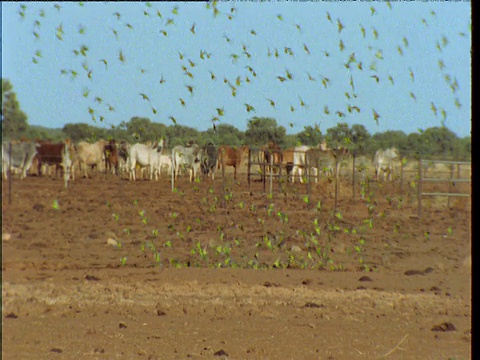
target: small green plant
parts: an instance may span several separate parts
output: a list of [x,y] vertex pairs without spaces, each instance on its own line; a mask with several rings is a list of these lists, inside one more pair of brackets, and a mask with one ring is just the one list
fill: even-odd
[[123,256],[125,257],[120,258],[120,261],[122,266],[126,266],[127,258],[127,256]]
[[52,207],[54,210],[58,210],[60,209],[58,200],[53,200]]

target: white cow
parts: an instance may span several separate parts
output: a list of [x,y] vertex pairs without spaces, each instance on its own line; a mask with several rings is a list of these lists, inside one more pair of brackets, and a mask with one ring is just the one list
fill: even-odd
[[79,163],[79,167],[83,167],[84,173],[84,177],[88,178],[87,167],[96,166],[98,170],[103,165],[104,161],[104,146],[108,144],[108,141],[104,140],[100,140],[92,144],[88,143],[84,141],[78,143],[76,149],[77,147],[77,158]]
[[7,142],[2,142],[2,168],[4,177],[7,181],[8,176],[7,174],[9,166],[12,169],[21,169],[21,179],[25,178],[27,172],[31,166],[34,158],[40,145],[35,143],[25,142],[16,143],[12,143],[10,149],[10,144]]
[[129,178],[134,181],[136,180],[135,173],[137,163],[140,167],[148,167],[150,170],[150,180],[152,180],[155,173],[156,177],[156,180],[158,180],[159,164],[159,158],[163,149],[164,143],[162,139],[158,144],[148,145],[138,143],[131,146],[129,151],[128,162]]
[[192,144],[189,146],[175,146],[172,150],[172,168],[174,172],[175,181],[176,180],[181,166],[189,168],[190,174],[190,179],[191,183],[197,176],[197,174],[200,170],[201,162],[199,155],[200,149],[197,144]]
[[295,181],[295,177],[297,173],[300,178],[300,182],[303,183],[302,173],[305,169],[306,159],[306,152],[311,149],[311,147],[306,145],[300,145],[302,146],[297,146],[294,148],[293,159],[293,167],[291,173],[292,179],[292,183],[296,182]]
[[158,163],[155,169],[161,175],[163,167],[164,168],[166,168],[166,172],[169,176],[170,175],[172,170],[172,159],[171,155],[167,154],[160,154],[158,158]]
[[399,158],[398,150],[394,148],[391,148],[384,151],[379,149],[375,154],[374,162],[375,168],[375,174],[377,181],[381,170],[383,171],[384,177],[384,181],[388,179],[390,182],[393,178],[394,166],[394,160]]

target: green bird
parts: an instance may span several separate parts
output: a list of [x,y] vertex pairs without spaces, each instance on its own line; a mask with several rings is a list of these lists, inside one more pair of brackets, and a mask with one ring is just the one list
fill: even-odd
[[173,123],[174,124],[176,125],[177,124],[177,120],[172,116],[169,116],[169,118]]
[[399,46],[397,46],[397,50],[400,56],[403,56],[403,51],[401,47]]
[[389,74],[388,79],[391,83],[393,86],[394,84],[394,80],[392,76],[390,75]]
[[160,33],[166,37],[168,36],[168,35],[167,31],[163,30],[160,30]]
[[193,94],[194,87],[190,85],[185,85],[188,90],[191,94],[192,96]]
[[411,98],[415,101],[416,101],[416,97],[414,93],[410,91],[409,94]]
[[360,28],[363,38],[367,37],[366,36],[366,31],[364,27],[360,24]]
[[339,43],[339,48],[341,52],[343,51],[345,47],[343,42],[341,39]]
[[293,112],[295,111],[295,109],[290,103],[290,111]]
[[224,109],[223,107],[221,108],[216,108],[217,112],[218,115],[220,116],[224,116]]
[[434,103],[432,102],[430,102],[431,109],[434,115],[437,116],[437,109]]
[[246,111],[248,112],[253,111],[255,112],[255,108],[247,103],[244,103],[245,107],[246,107]]
[[405,47],[408,47],[409,42],[408,41],[408,40],[404,35],[403,40],[402,38]]
[[303,47],[304,49],[307,54],[310,55],[310,52],[306,44],[304,42]]
[[344,113],[340,111],[336,111],[336,114],[341,118],[345,117],[345,114]]
[[150,101],[149,97],[145,94],[141,93],[138,95],[142,96],[143,99],[149,101]]
[[179,98],[179,100],[182,106],[185,107],[186,106],[186,102],[183,100],[185,99]]
[[119,60],[122,62],[126,61],[125,60],[122,50],[120,50],[119,53]]
[[328,11],[326,14],[327,20],[331,22],[332,23],[333,23],[332,19]]
[[165,82],[165,80],[162,74],[160,81],[159,79],[159,83],[161,84],[164,84]]
[[195,34],[195,29],[196,23],[194,22],[190,29],[190,32],[193,34]]
[[337,23],[338,31],[340,34],[341,32],[344,28],[344,26],[340,20],[341,19],[337,19]]
[[378,40],[378,32],[373,26],[372,30],[373,28],[372,32],[373,30],[373,35],[375,40]]
[[376,110],[372,108],[373,117],[375,121],[377,124],[378,125],[379,125],[379,121],[378,121],[381,116],[380,115]]
[[271,107],[272,106],[274,109],[275,107],[275,102],[273,100],[269,99],[267,99],[269,102]]
[[324,113],[328,115],[330,114],[330,112],[328,108],[329,107],[325,105],[324,108]]

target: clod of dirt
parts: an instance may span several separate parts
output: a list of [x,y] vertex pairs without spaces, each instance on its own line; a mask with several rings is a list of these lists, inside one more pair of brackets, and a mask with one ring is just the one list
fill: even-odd
[[432,331],[439,331],[443,332],[452,331],[456,331],[456,327],[451,323],[450,322],[446,322],[439,325],[435,325],[431,330]]
[[157,309],[155,313],[156,313],[157,316],[165,316],[166,314],[164,311]]
[[218,350],[218,351],[214,353],[214,356],[229,356],[228,353],[227,353],[222,349]]
[[107,240],[107,244],[110,245],[114,246],[118,246],[118,242],[114,239],[112,238],[108,238]]
[[424,274],[427,274],[433,271],[434,269],[432,267],[428,267],[424,270]]
[[86,280],[91,281],[98,281],[101,279],[97,277],[92,275],[86,275],[85,278]]
[[307,308],[322,308],[326,307],[324,305],[320,305],[312,302],[308,302],[302,307]]
[[11,234],[9,233],[3,233],[2,236],[2,241],[9,241],[11,238]]
[[63,353],[63,350],[62,350],[58,348],[53,348],[49,351],[51,352],[58,353]]
[[373,281],[370,277],[366,276],[362,276],[359,280],[361,282],[371,282]]
[[360,286],[355,289],[357,290],[365,290],[367,289],[363,286]]
[[441,289],[436,286],[432,286],[430,289],[430,291],[441,291]]
[[280,285],[275,283],[271,283],[268,281],[266,281],[263,285],[263,286],[268,287],[279,287]]
[[14,313],[12,312],[8,314],[4,317],[7,318],[17,319],[19,317]]
[[308,285],[312,283],[312,279],[306,279],[302,281],[303,286],[304,285]]
[[294,252],[298,253],[302,251],[300,247],[296,245],[294,245],[291,247],[291,251]]
[[119,328],[124,329],[122,328],[127,328],[127,325],[125,323],[121,322],[119,324]]
[[105,353],[105,350],[102,348],[95,348],[93,352],[96,353],[101,353],[101,354]]
[[424,271],[416,270],[408,270],[404,272],[404,275],[410,276],[413,275],[425,275]]
[[45,206],[41,204],[35,204],[34,206],[33,204],[33,209],[37,211],[43,211],[43,210]]

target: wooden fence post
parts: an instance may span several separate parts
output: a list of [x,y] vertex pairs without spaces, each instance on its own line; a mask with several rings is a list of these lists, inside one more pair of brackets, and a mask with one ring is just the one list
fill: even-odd
[[417,186],[418,194],[417,192],[418,202],[418,218],[421,219],[422,211],[422,198],[421,200],[422,192],[422,179],[423,175],[422,168],[422,161],[420,157],[419,160],[419,177]]
[[352,188],[352,199],[355,200],[356,184],[356,154],[353,154],[353,163]]

